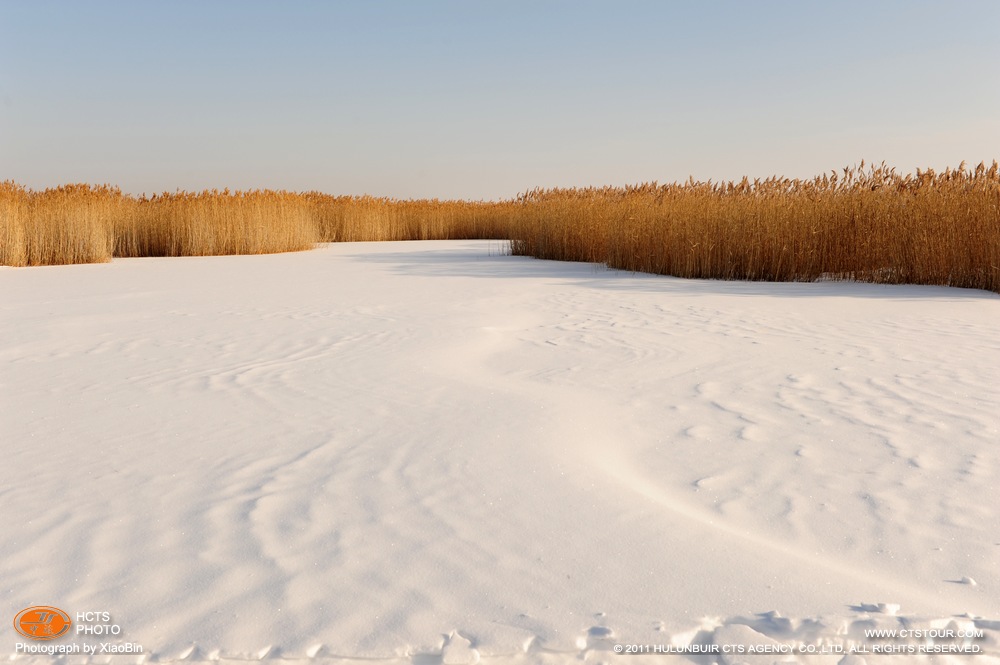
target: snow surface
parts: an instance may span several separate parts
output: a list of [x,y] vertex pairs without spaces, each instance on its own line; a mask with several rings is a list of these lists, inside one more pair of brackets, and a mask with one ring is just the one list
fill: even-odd
[[[0,594],[8,619],[30,605],[54,605],[69,612],[108,611],[126,641],[143,645],[145,662],[257,659],[304,663],[363,657],[418,665],[520,662],[823,663],[1000,663],[1000,296],[967,289],[834,283],[769,284],[687,280],[609,271],[603,267],[508,256],[498,241],[329,244],[313,252],[260,256],[115,260],[109,264],[0,270]],[[869,627],[980,629],[982,655],[779,654],[615,656],[613,645],[795,644],[864,646]],[[19,636],[8,625],[0,634],[0,654],[14,655]]]

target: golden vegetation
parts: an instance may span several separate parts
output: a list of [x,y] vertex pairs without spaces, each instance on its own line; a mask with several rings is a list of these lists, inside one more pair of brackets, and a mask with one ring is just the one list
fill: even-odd
[[903,177],[882,165],[864,169],[864,164],[808,180],[774,179],[718,183],[689,181],[683,184],[535,191],[524,195],[525,212],[511,236],[513,253],[551,259],[597,261],[616,268],[677,276],[734,280],[796,281],[823,277],[885,283],[939,284],[1000,291],[1000,180],[997,163],[936,173],[930,170]]
[[91,187],[80,185],[71,185],[48,190],[42,196],[8,182],[0,184],[0,264],[17,266],[99,262],[110,259],[114,241],[113,231],[108,222],[116,213],[121,194],[118,190],[106,187]]
[[0,264],[12,266],[50,265],[109,261],[112,257],[207,255],[262,253],[309,249],[319,238],[310,206],[300,195],[269,191],[180,193],[138,198],[122,194],[119,189],[105,186],[71,185],[34,192],[8,182],[0,184]]
[[370,197],[331,196],[313,192],[302,194],[277,191],[171,193],[135,198],[108,186],[71,185],[35,192],[7,181],[0,184],[0,265],[27,266],[109,261],[113,257],[222,255],[271,253],[309,249],[318,242],[479,238],[501,238],[506,231],[510,204],[428,200],[404,201]]
[[120,203],[120,214],[113,222],[115,240],[114,255],[123,257],[255,254],[303,250],[313,247],[319,238],[310,205],[300,195],[273,191],[230,192],[226,190],[157,195],[147,198],[125,198]]
[[314,192],[303,195],[311,204],[321,240],[325,242],[344,242],[357,241],[506,238],[512,221],[510,202],[501,203],[429,200],[397,200],[367,196],[355,197],[345,196],[335,197]]
[[105,261],[112,257],[202,255],[262,253],[307,249],[317,242],[481,238],[508,239],[513,253],[548,259],[603,262],[614,268],[687,277],[780,281],[811,280],[823,277],[892,283],[943,284],[1000,291],[1000,177],[997,163],[903,176],[883,166],[861,166],[805,180],[774,178],[717,183],[693,181],[666,185],[648,184],[619,188],[535,190],[505,202],[417,201],[267,191],[179,193],[142,197],[125,196],[117,188],[74,185],[34,192],[9,182],[0,184],[0,265],[18,266]]

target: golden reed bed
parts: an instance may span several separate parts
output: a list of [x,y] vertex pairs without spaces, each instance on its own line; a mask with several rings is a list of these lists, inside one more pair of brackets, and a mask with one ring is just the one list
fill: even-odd
[[512,253],[548,259],[603,262],[614,268],[687,277],[779,281],[812,280],[822,276],[872,282],[952,285],[1000,292],[1000,176],[994,164],[901,175],[883,165],[843,169],[808,180],[777,178],[736,182],[696,182],[596,188],[535,190],[508,201],[482,202],[392,199],[274,191],[177,193],[134,198],[108,186],[69,185],[36,193],[10,182],[0,183],[0,265],[21,266],[107,261],[114,257],[206,255],[279,252],[308,249],[318,242],[388,240],[495,238],[510,240]]

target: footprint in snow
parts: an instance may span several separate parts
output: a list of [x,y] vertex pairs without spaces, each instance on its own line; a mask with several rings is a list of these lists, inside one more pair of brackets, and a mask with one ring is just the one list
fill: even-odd
[[598,645],[604,645],[614,637],[614,631],[610,628],[603,626],[592,626],[583,634],[576,638],[576,646],[581,650],[587,650],[595,647],[595,643]]
[[472,642],[456,632],[452,632],[448,637],[448,640],[443,649],[442,654],[442,661],[443,665],[476,665],[480,659],[480,654],[478,650],[472,647]]
[[861,603],[851,607],[852,611],[863,613],[879,613],[893,616],[897,615],[901,607],[899,604],[893,603]]
[[725,653],[721,654],[721,660],[724,665],[752,665],[799,664],[799,660],[793,656],[782,653],[779,649],[787,645],[777,641],[742,624],[727,624],[716,630],[713,639],[715,645],[727,645],[738,644],[756,647],[758,652],[754,653],[739,654]]
[[586,631],[591,638],[602,639],[609,639],[613,637],[614,633],[612,629],[604,626],[593,626]]

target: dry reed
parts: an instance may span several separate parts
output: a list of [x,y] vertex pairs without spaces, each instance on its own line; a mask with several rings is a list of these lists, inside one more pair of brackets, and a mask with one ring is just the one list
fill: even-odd
[[513,253],[551,259],[597,261],[620,269],[678,276],[735,280],[797,281],[825,278],[885,283],[938,284],[1000,291],[1000,180],[997,163],[936,173],[930,170],[902,177],[884,165],[865,167],[861,165],[808,180],[773,179],[717,183],[692,181],[667,185],[647,184],[623,188],[536,190],[523,196],[523,209],[511,234]]
[[317,242],[483,238],[509,239],[512,253],[547,259],[602,262],[614,268],[687,277],[747,280],[791,281],[827,278],[892,283],[939,284],[1000,291],[1000,177],[997,163],[902,176],[883,165],[866,167],[862,165],[807,180],[776,178],[715,183],[693,181],[663,185],[653,183],[620,188],[532,190],[514,200],[499,202],[409,200],[266,191],[180,193],[141,197],[124,196],[117,188],[71,185],[35,193],[10,182],[0,183],[0,265],[16,266],[105,261],[114,256],[161,256],[263,253],[307,249]]
[[115,224],[115,256],[175,256],[257,254],[304,250],[313,247],[319,238],[315,221],[309,203],[299,195],[281,191],[213,192],[166,194],[132,200],[126,214],[119,217]]

